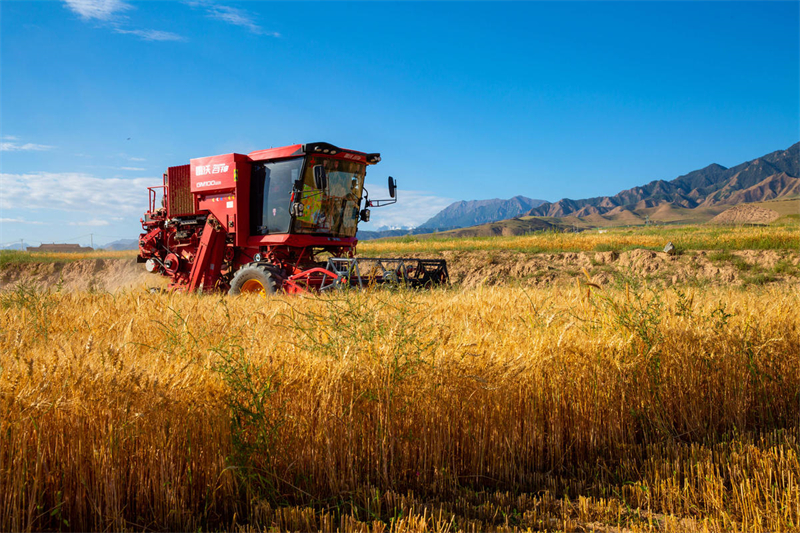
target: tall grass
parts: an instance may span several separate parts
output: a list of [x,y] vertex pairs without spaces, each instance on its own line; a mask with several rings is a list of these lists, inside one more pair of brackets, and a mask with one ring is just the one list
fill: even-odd
[[229,298],[185,295],[4,293],[0,313],[0,528],[4,530],[210,529],[242,526],[301,530],[394,531],[521,529],[578,530],[594,523],[644,529],[731,531],[788,531],[800,529],[800,465],[798,455],[800,372],[796,288],[776,287],[732,291],[691,289],[654,292],[641,287],[603,290],[575,286],[534,292],[500,287],[462,291],[338,293],[323,297]]

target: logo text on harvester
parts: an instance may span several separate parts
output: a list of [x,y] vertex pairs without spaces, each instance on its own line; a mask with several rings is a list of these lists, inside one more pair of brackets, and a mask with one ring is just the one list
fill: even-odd
[[196,188],[199,188],[212,186],[217,185],[221,185],[221,181],[209,180],[211,181],[197,182],[196,184]]
[[196,175],[198,176],[223,173],[227,172],[229,167],[227,164],[216,164],[212,165],[198,165],[196,168]]

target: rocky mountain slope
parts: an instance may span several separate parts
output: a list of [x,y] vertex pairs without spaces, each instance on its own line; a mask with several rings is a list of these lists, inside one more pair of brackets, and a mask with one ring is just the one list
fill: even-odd
[[369,240],[387,237],[393,237],[433,233],[490,223],[517,217],[534,208],[547,202],[544,201],[517,196],[507,200],[498,199],[455,202],[418,227],[409,229],[397,229],[372,231],[359,229],[357,234],[358,240]]
[[751,161],[729,168],[713,164],[670,181],[657,180],[644,185],[623,191],[615,195],[576,200],[564,199],[554,203],[545,203],[532,209],[526,214],[532,216],[567,217],[585,217],[594,215],[617,214],[623,211],[656,207],[663,205],[686,209],[771,200],[800,194],[800,143],[796,143],[786,150],[780,150]]
[[543,200],[532,199],[522,196],[516,196],[508,200],[498,199],[466,201],[455,202],[424,223],[419,227],[434,230],[441,230],[455,228],[459,228],[503,220],[519,216],[547,202]]

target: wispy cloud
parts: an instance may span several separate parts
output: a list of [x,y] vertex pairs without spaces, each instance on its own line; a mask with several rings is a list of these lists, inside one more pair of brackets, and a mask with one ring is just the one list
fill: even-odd
[[146,159],[145,158],[135,157],[129,157],[130,162],[131,161],[134,161],[139,162],[146,161]]
[[9,141],[15,141],[20,140],[20,138],[16,136],[10,135],[4,135],[3,137],[2,135],[2,140]]
[[106,220],[98,219],[91,219],[93,220],[86,221],[70,222],[69,225],[72,226],[87,226],[94,227],[109,226],[110,222]]
[[111,216],[123,213],[133,216],[144,211],[147,204],[147,186],[160,182],[158,178],[139,178],[133,179],[111,178],[101,178],[81,173],[59,173],[38,172],[25,174],[0,173],[0,180],[3,184],[0,194],[0,209],[56,209],[85,212],[90,211],[98,214]]
[[131,5],[121,0],[64,0],[69,9],[81,16],[85,20],[111,21],[117,14],[132,9]]
[[133,171],[144,171],[147,169],[135,167],[120,167],[120,170]]
[[183,41],[184,37],[172,32],[151,29],[133,28],[128,27],[127,18],[120,13],[133,9],[132,5],[122,0],[64,0],[67,7],[86,21],[95,21],[104,26],[109,27],[116,33],[136,36],[147,41]]
[[253,16],[245,10],[221,4],[214,3],[208,0],[191,0],[186,2],[188,5],[205,9],[207,16],[236,26],[242,27],[255,34],[276,37],[280,37],[279,33],[266,30],[256,23]]
[[270,32],[265,30],[253,21],[249,14],[239,9],[222,5],[215,5],[208,8],[208,13],[210,17],[223,21],[230,24],[246,28],[253,33],[261,35],[268,35],[276,37],[281,36],[276,32]]
[[146,30],[138,29],[128,30],[121,28],[115,28],[114,31],[120,34],[126,34],[135,35],[146,41],[183,41],[187,39],[175,33],[158,30],[152,30],[148,29]]
[[[132,28],[128,22],[128,17],[124,16],[124,12],[134,9],[133,5],[122,0],[64,0],[67,8],[80,16],[83,20],[97,22],[112,29],[116,34],[133,35],[147,41],[183,41],[187,38],[173,32],[143,28]],[[266,30],[257,23],[253,15],[246,10],[222,4],[218,4],[208,0],[189,0],[185,2],[189,6],[202,8],[208,17],[219,20],[232,25],[244,28],[253,34],[280,37],[279,33]]]
[[29,221],[24,219],[18,218],[0,218],[0,223],[15,223],[19,224],[40,225],[44,225],[44,222],[36,221]]
[[37,144],[31,143],[19,144],[15,142],[0,142],[0,151],[45,151],[50,150],[54,148],[53,146]]

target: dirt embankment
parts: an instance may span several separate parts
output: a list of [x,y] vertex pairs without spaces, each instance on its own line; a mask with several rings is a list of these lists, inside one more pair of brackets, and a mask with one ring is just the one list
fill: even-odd
[[[730,252],[690,251],[680,255],[638,249],[624,252],[572,252],[529,254],[506,251],[446,251],[437,255],[448,261],[448,269],[453,283],[463,287],[517,283],[534,287],[541,287],[557,282],[571,281],[575,278],[586,280],[584,269],[589,273],[593,282],[601,285],[631,277],[662,282],[669,285],[691,283],[730,284],[796,282],[800,277],[800,257],[796,252],[787,250],[751,250]],[[22,263],[7,265],[0,271],[0,290],[13,288],[21,283],[41,289],[76,291],[99,291],[114,292],[127,289],[166,286],[167,277],[147,273],[142,265],[130,259],[93,259],[72,262]],[[421,257],[432,257],[437,254],[415,254]]]
[[73,291],[94,291],[115,292],[119,290],[150,286],[160,286],[162,282],[161,277],[147,273],[142,264],[136,263],[135,259],[90,259],[70,262],[19,263],[5,265],[0,272],[0,289],[12,288],[22,284],[42,289]]
[[780,250],[749,250],[726,253],[710,251],[692,251],[679,255],[674,255],[641,249],[622,252],[575,252],[527,254],[516,252],[444,252],[440,255],[448,261],[448,269],[453,282],[466,287],[516,282],[531,286],[541,286],[578,277],[585,281],[584,269],[589,273],[593,282],[601,285],[628,277],[655,280],[671,285],[697,282],[715,284],[734,284],[796,281],[800,272],[800,258],[796,252]]

